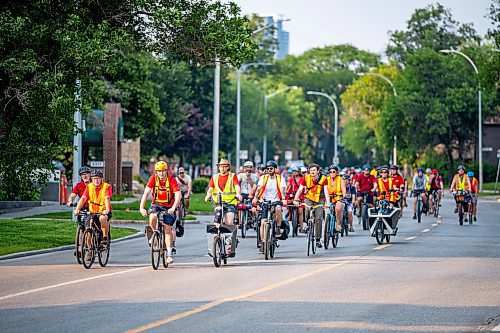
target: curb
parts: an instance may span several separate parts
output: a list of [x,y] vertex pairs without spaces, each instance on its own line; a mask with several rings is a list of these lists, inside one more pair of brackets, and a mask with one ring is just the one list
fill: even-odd
[[[0,256],[0,261],[19,258],[37,255],[68,250],[74,249],[75,245],[74,244],[70,245],[67,245],[54,248],[45,249],[28,251],[15,253],[6,255]],[[144,233],[138,230],[136,234],[131,235],[121,238],[112,241],[112,243],[117,243],[138,238],[143,237]]]

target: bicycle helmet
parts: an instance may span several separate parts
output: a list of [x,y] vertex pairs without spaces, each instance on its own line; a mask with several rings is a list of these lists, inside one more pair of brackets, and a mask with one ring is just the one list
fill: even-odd
[[82,166],[84,167],[79,168],[78,174],[80,175],[84,173],[91,173],[91,171],[92,171],[90,167],[86,166]]
[[160,171],[167,170],[167,163],[163,161],[160,161],[155,164],[155,171]]
[[469,171],[468,173],[467,171],[467,176],[470,177],[474,177],[474,172],[473,171]]
[[103,174],[102,171],[95,169],[91,171],[91,178],[97,177],[102,178],[103,178]]
[[267,161],[265,168],[270,167],[278,168],[278,166],[276,162],[272,160],[271,160]]
[[417,170],[417,172],[424,172],[424,169],[421,167],[420,166]]
[[306,167],[304,166],[303,165],[300,169],[301,174],[303,172],[307,172],[308,171]]
[[438,170],[437,169],[433,169],[432,172],[434,175],[438,175]]
[[348,174],[344,174],[343,176],[342,174],[343,179],[350,180],[351,178],[352,177]]
[[465,172],[465,168],[464,165],[459,165],[458,168],[458,170],[464,170]]
[[340,170],[338,166],[336,165],[331,165],[328,167],[328,171],[333,170],[337,171],[338,172]]
[[245,162],[243,166],[246,167],[252,167],[252,169],[254,165],[252,161],[249,161]]
[[378,170],[379,172],[384,171],[389,171],[389,167],[387,165],[384,165],[380,166]]
[[259,170],[263,170],[261,171],[265,170],[265,165],[264,164],[260,164],[259,166]]
[[370,165],[369,164],[365,164],[365,166],[364,164],[362,168],[363,170],[367,169],[371,170],[372,169]]
[[390,169],[398,170],[398,168],[399,170],[398,165],[394,165],[396,164],[392,165]]

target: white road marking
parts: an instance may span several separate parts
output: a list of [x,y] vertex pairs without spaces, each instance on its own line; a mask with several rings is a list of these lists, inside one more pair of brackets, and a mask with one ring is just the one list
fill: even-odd
[[430,231],[430,229],[425,229],[421,232],[425,233]]
[[0,301],[11,298],[15,297],[22,296],[33,293],[47,290],[64,286],[68,285],[75,284],[87,281],[103,278],[111,276],[123,274],[135,271],[144,270],[142,269],[150,268],[150,266],[142,266],[144,267],[135,268],[127,270],[111,273],[96,276],[75,280],[53,285],[51,285],[39,288],[29,290],[0,297]]
[[500,332],[500,325],[497,325],[496,327],[491,330],[494,332]]
[[439,224],[435,223],[431,225],[433,226],[434,227],[435,227]]
[[414,236],[411,237],[405,238],[405,240],[412,240],[418,238]]
[[385,245],[380,245],[373,249],[376,250],[381,250],[386,248],[392,245],[390,244],[383,244]]

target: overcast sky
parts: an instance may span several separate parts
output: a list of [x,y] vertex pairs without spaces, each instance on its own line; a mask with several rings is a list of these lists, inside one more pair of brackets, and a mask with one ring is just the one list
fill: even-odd
[[[311,48],[334,44],[348,43],[362,49],[378,53],[384,53],[389,39],[388,31],[400,30],[405,29],[406,23],[416,8],[422,8],[437,1],[421,0],[232,0],[241,6],[243,14],[257,13],[274,14],[280,14],[293,21],[284,23],[284,30],[290,31],[290,53],[297,55]],[[462,23],[473,23],[475,29],[482,36],[492,27],[490,20],[485,17],[492,0],[442,0],[438,2],[451,10],[453,18]]]

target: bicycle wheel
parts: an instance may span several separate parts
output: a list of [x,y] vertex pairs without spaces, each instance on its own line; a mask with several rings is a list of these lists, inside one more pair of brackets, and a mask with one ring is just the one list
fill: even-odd
[[422,203],[420,199],[420,197],[418,201],[417,199],[417,208],[416,206],[417,212],[417,222],[420,223],[421,223],[422,209]]
[[310,227],[311,231],[310,236],[311,234],[311,249],[313,254],[317,253],[316,252],[316,240],[315,223],[317,222],[313,221],[315,222],[311,222]]
[[270,223],[266,223],[264,229],[264,241],[263,239],[264,252],[265,260],[269,260],[270,256],[271,239],[270,228]]
[[161,250],[162,256],[161,254],[162,259],[162,263],[164,268],[168,268],[167,257],[168,257],[167,254],[166,249],[165,238],[164,233],[162,237],[161,236],[162,252]]
[[339,233],[335,230],[335,226],[333,225],[330,227],[333,228],[333,233],[331,237],[332,239],[332,244],[333,248],[336,248],[338,244],[339,237]]
[[104,246],[100,245],[98,253],[98,257],[99,263],[101,267],[105,267],[107,264],[109,259],[110,251],[111,237],[111,233],[109,230],[108,235],[108,243]]
[[459,203],[458,211],[459,221],[459,225],[462,226],[463,224],[464,213],[463,208],[463,204],[461,203]]
[[78,264],[82,264],[82,257],[81,253],[82,249],[81,248],[84,230],[84,229],[79,223],[76,230],[75,243],[75,253],[77,261]]
[[309,257],[312,246],[311,244],[312,240],[312,235],[313,231],[311,230],[310,225],[313,224],[309,221],[307,221],[307,228],[308,226],[307,235],[308,240],[307,247],[307,257],[308,255]]
[[346,214],[344,214],[343,217],[343,224],[342,226],[345,231],[345,236],[348,236],[349,230],[349,225],[348,218]]
[[392,236],[388,235],[385,235],[385,237],[386,243],[390,243],[390,237]]
[[220,267],[222,260],[222,250],[221,252],[222,242],[220,236],[215,236],[212,241],[212,254],[213,260],[215,267]]
[[331,215],[329,214],[328,213],[325,219],[325,223],[323,239],[324,246],[325,250],[327,250],[329,246],[330,236],[330,227]]
[[368,210],[368,206],[365,204],[363,204],[362,207],[361,211],[361,215],[363,226],[363,230],[368,230],[369,228]]
[[248,217],[248,211],[246,210],[242,213],[241,224],[241,237],[244,238],[246,237],[246,233],[247,227],[246,229]]
[[[276,247],[277,240],[275,234],[275,230],[272,230],[270,237],[270,258],[274,258]],[[275,228],[277,227],[274,223],[272,224],[276,227]]]
[[161,236],[159,232],[160,231],[155,230],[153,233],[151,240],[151,245],[150,250],[151,260],[152,266],[154,270],[157,270],[159,266],[160,258],[162,256],[162,252],[163,250],[161,246]]
[[257,236],[256,238],[257,248],[259,248],[259,244],[260,246],[262,239],[261,241],[260,226],[262,222],[257,222],[256,225],[256,230]]
[[292,224],[292,237],[298,236],[298,209],[296,208],[292,208],[291,212],[292,212],[291,216]]
[[472,203],[469,203],[468,206],[468,218],[470,226],[472,223],[473,225],[473,212]]
[[383,225],[382,221],[378,221],[377,224],[375,232],[376,232],[376,235],[375,235],[377,243],[380,245],[382,245],[384,240],[384,232]]
[[81,258],[83,265],[86,269],[90,269],[95,259],[95,243],[96,243],[94,230],[88,229],[83,233],[83,235],[82,242],[83,240],[82,249],[82,256]]

